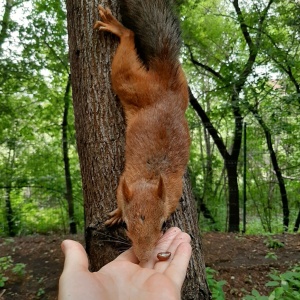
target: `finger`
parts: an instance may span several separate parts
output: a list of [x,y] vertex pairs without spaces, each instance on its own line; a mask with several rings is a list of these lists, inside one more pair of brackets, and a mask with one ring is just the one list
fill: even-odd
[[192,248],[189,242],[182,242],[178,247],[176,251],[173,259],[164,273],[167,277],[168,277],[177,285],[180,290],[181,288],[185,278],[188,266],[191,256],[192,252]]
[[132,248],[131,248],[127,250],[118,256],[115,260],[116,261],[127,261],[131,262],[135,264],[138,264],[139,262],[137,258],[134,253]]
[[[173,241],[178,233],[182,233],[180,229],[176,227],[172,227],[167,230],[161,237],[158,241],[156,247],[153,249],[152,254],[148,261],[141,263],[140,264],[141,267],[145,268],[154,269],[157,262],[158,262],[157,255],[158,253],[163,252],[170,251],[168,250]],[[168,261],[163,262],[167,268],[168,262]]]
[[167,269],[174,258],[178,247],[181,243],[190,243],[191,239],[189,235],[187,233],[180,231],[178,232],[172,236],[172,241],[167,250],[161,252],[165,252],[167,251],[171,253],[171,257],[166,261],[157,261],[154,267],[155,270],[162,273]]
[[175,227],[174,228],[170,228],[166,233],[159,241],[155,250],[162,252],[167,251],[171,252],[173,255],[176,249],[177,249],[178,245],[184,242],[190,242],[191,240],[190,236],[186,233],[181,231],[179,228]]
[[70,272],[87,271],[88,269],[88,260],[87,255],[82,245],[79,243],[75,241],[71,240],[66,240],[62,242],[61,247],[63,252],[65,256],[64,268],[63,272]]
[[177,227],[172,227],[167,230],[158,242],[156,248],[157,250],[168,249],[175,239],[178,234],[182,233],[182,231]]

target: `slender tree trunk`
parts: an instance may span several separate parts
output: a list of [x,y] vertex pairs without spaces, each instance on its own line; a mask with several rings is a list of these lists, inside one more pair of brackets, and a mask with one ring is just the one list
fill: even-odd
[[235,121],[236,119],[235,133],[233,141],[233,148],[230,155],[223,141],[215,127],[214,127],[206,113],[200,104],[190,91],[190,103],[201,119],[203,124],[208,131],[215,143],[218,149],[224,160],[225,167],[227,172],[228,180],[228,185],[229,193],[228,197],[229,201],[228,232],[239,232],[239,194],[237,173],[237,169],[239,153],[241,145],[242,135],[242,125],[241,118],[236,112]]
[[297,219],[296,219],[293,231],[296,232],[298,232],[300,224],[300,206],[299,204],[299,209]]
[[204,132],[206,151],[206,156],[207,154],[205,165],[205,190],[204,188],[205,192],[209,195],[209,199],[210,198],[212,194],[213,174],[213,169],[212,164],[213,166],[212,159],[212,147],[209,134],[206,128],[204,126]]
[[200,210],[203,214],[203,216],[207,219],[211,221],[211,223],[215,225],[216,223],[215,219],[214,218],[209,209],[205,203],[201,203],[200,206]]
[[[108,213],[116,207],[116,191],[119,177],[123,169],[124,163],[125,124],[124,117],[120,103],[114,96],[111,90],[110,73],[110,67],[114,51],[117,45],[117,39],[112,35],[93,30],[93,24],[98,19],[97,12],[98,1],[79,1],[67,0],[67,12],[72,80],[76,135],[83,185],[85,216],[86,249],[90,260],[90,270],[95,271],[113,259],[123,250],[129,247],[128,243],[124,238],[123,229],[109,229],[104,226]],[[185,194],[179,209],[172,218],[172,224],[176,225],[193,236],[193,242],[194,250],[183,293],[183,299],[209,299],[209,294],[205,279],[205,271],[201,248],[201,242],[198,229],[195,205],[191,192],[189,181],[185,178],[184,187]],[[110,7],[115,16],[118,9],[116,1],[104,1],[106,6]]]
[[13,217],[15,217],[14,216],[11,203],[11,196],[10,198],[11,191],[11,187],[9,186],[8,185],[5,189],[5,201],[6,213],[6,217],[8,228],[8,233],[10,237],[16,236],[15,235],[15,225]]
[[2,52],[2,46],[4,42],[8,35],[8,31],[10,19],[11,10],[12,10],[14,2],[13,0],[6,0],[4,12],[1,24],[0,41],[0,55]]
[[[206,152],[205,170],[204,183],[204,187],[203,191],[204,199],[203,205],[205,206],[204,209],[203,213],[205,216],[205,211],[207,208],[204,202],[209,203],[212,198],[213,190],[213,159],[212,155],[213,153],[212,149],[212,145],[210,137],[208,130],[204,127],[203,126],[203,131],[205,144]],[[207,99],[206,104],[206,110],[208,116],[209,114],[211,109],[210,108],[210,99]]]
[[71,76],[69,75],[67,84],[64,97],[64,106],[62,126],[62,140],[63,156],[65,176],[66,191],[65,196],[68,206],[69,228],[69,232],[72,234],[76,234],[77,230],[74,212],[74,206],[71,175],[70,169],[68,149],[68,115],[70,99]]
[[283,215],[283,223],[284,231],[287,231],[289,226],[289,203],[287,195],[287,193],[283,176],[280,168],[278,162],[276,154],[273,148],[272,138],[270,129],[268,127],[265,123],[262,118],[259,114],[256,108],[253,107],[248,103],[246,101],[247,107],[252,113],[260,125],[264,132],[266,139],[267,145],[271,160],[273,168],[274,171],[277,178],[279,188],[281,196],[282,207]]
[[228,231],[231,232],[239,232],[239,224],[240,220],[239,213],[239,193],[238,182],[237,177],[238,179],[237,168],[238,162],[239,161],[235,160],[226,159],[225,161],[225,165],[227,173],[228,186],[229,192],[228,190],[229,198],[229,206],[228,227]]
[[273,167],[275,173],[277,178],[281,196],[283,215],[283,223],[284,231],[287,231],[289,226],[289,210],[288,199],[284,181],[281,170],[279,167],[276,154],[273,148],[271,136],[271,134],[267,127],[264,127],[263,129],[266,137],[267,143],[268,148]]

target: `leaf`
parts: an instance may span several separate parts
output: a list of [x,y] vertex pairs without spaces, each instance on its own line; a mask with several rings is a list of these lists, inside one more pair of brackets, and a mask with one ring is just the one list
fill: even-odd
[[260,297],[261,296],[259,292],[255,289],[252,290],[252,295],[256,297]]
[[279,282],[275,281],[271,281],[267,283],[266,282],[265,286],[270,287],[272,287],[279,286]]
[[277,281],[281,281],[281,278],[277,275],[271,273],[270,275],[269,273],[269,278],[270,276],[273,280]]

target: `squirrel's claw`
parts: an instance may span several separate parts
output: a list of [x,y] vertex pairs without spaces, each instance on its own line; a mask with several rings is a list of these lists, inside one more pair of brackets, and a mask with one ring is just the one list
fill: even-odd
[[119,224],[122,220],[122,211],[118,208],[114,210],[108,214],[111,218],[107,220],[104,224],[107,226],[112,226],[116,224]]

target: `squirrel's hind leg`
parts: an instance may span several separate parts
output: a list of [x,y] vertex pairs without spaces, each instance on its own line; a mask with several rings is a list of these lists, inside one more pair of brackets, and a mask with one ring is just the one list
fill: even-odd
[[[124,26],[114,17],[109,9],[104,9],[101,5],[98,8],[101,19],[102,20],[95,23],[94,27],[102,31],[110,32],[116,35],[120,38],[120,42],[117,48],[112,64],[112,86],[114,91],[119,97],[124,107],[124,109],[128,117],[129,110],[134,111],[149,104],[148,97],[144,97],[142,102],[139,94],[147,94],[148,83],[146,86],[144,82],[151,82],[153,81],[141,60],[140,60],[136,51],[134,36],[134,32]],[[147,91],[144,91],[145,87]]]

